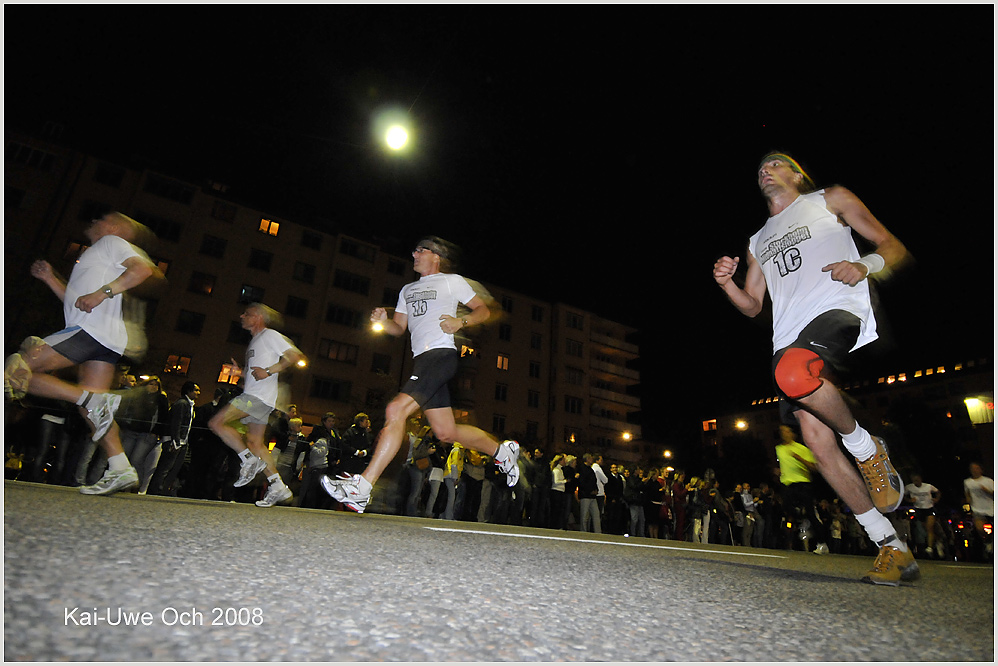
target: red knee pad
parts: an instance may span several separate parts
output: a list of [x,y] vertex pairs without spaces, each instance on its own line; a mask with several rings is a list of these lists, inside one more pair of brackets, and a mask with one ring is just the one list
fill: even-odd
[[822,386],[823,382],[819,377],[824,365],[823,360],[814,352],[808,349],[796,348],[791,348],[786,350],[777,364],[774,375],[777,385],[786,396],[792,399],[799,399],[809,395]]

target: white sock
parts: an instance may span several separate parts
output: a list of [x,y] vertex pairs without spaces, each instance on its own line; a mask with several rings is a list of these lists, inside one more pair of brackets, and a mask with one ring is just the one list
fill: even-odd
[[357,484],[360,491],[370,493],[373,489],[373,485],[362,476],[359,476],[359,480]]
[[247,448],[237,453],[242,463],[249,462],[255,455]]
[[846,434],[840,433],[842,440],[844,446],[854,458],[860,461],[865,461],[872,457],[876,452],[876,445],[873,439],[867,431],[856,423],[856,426],[852,433]]
[[274,474],[267,477],[267,482],[273,485],[284,484],[279,474],[275,472]]
[[132,467],[125,453],[123,452],[108,458],[108,462],[109,470],[114,471],[122,471]]
[[78,399],[75,404],[78,406],[83,406],[87,401],[92,394],[87,391],[83,391],[82,395]]
[[888,519],[875,508],[873,508],[862,514],[856,514],[857,521],[863,526],[871,540],[876,544],[880,544],[887,540],[891,540],[891,545],[901,550],[906,552],[908,549],[905,543],[899,539],[893,526]]

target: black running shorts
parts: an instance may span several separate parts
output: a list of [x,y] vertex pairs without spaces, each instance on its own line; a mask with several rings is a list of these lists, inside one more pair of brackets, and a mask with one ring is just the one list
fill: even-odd
[[776,368],[784,353],[791,348],[807,349],[817,354],[825,364],[820,377],[837,383],[847,372],[847,357],[855,345],[860,333],[862,322],[856,315],[843,310],[830,310],[813,319],[801,332],[796,340],[790,345],[778,351],[773,357],[771,369],[774,376],[774,386],[783,399],[780,404],[780,410],[782,421],[795,426],[797,422],[792,413],[800,408],[798,404],[785,396],[775,381]]
[[458,352],[453,349],[432,349],[415,357],[412,374],[400,392],[411,396],[423,410],[450,407],[451,403],[448,383],[456,374],[458,363]]

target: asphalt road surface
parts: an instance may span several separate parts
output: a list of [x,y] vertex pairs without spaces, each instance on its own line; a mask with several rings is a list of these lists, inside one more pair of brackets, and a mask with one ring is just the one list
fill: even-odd
[[308,661],[525,662],[548,661],[994,661],[994,568],[923,561],[921,581],[894,589],[859,582],[873,558],[739,548],[426,519],[137,496],[131,493],[102,497],[81,496],[75,489],[7,481],[4,486],[4,648],[7,661]]

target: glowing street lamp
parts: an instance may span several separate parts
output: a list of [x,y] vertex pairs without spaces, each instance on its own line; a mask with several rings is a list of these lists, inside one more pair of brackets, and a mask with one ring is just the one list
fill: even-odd
[[632,441],[631,440],[633,436],[631,432],[626,431],[622,433],[622,439],[626,442]]
[[405,147],[408,141],[408,133],[405,128],[399,125],[393,125],[386,131],[385,140],[388,146],[393,150],[400,150]]
[[372,138],[378,143],[388,148],[390,153],[405,154],[411,151],[413,128],[407,111],[397,107],[387,107],[380,110],[372,116],[370,129],[372,133]]

